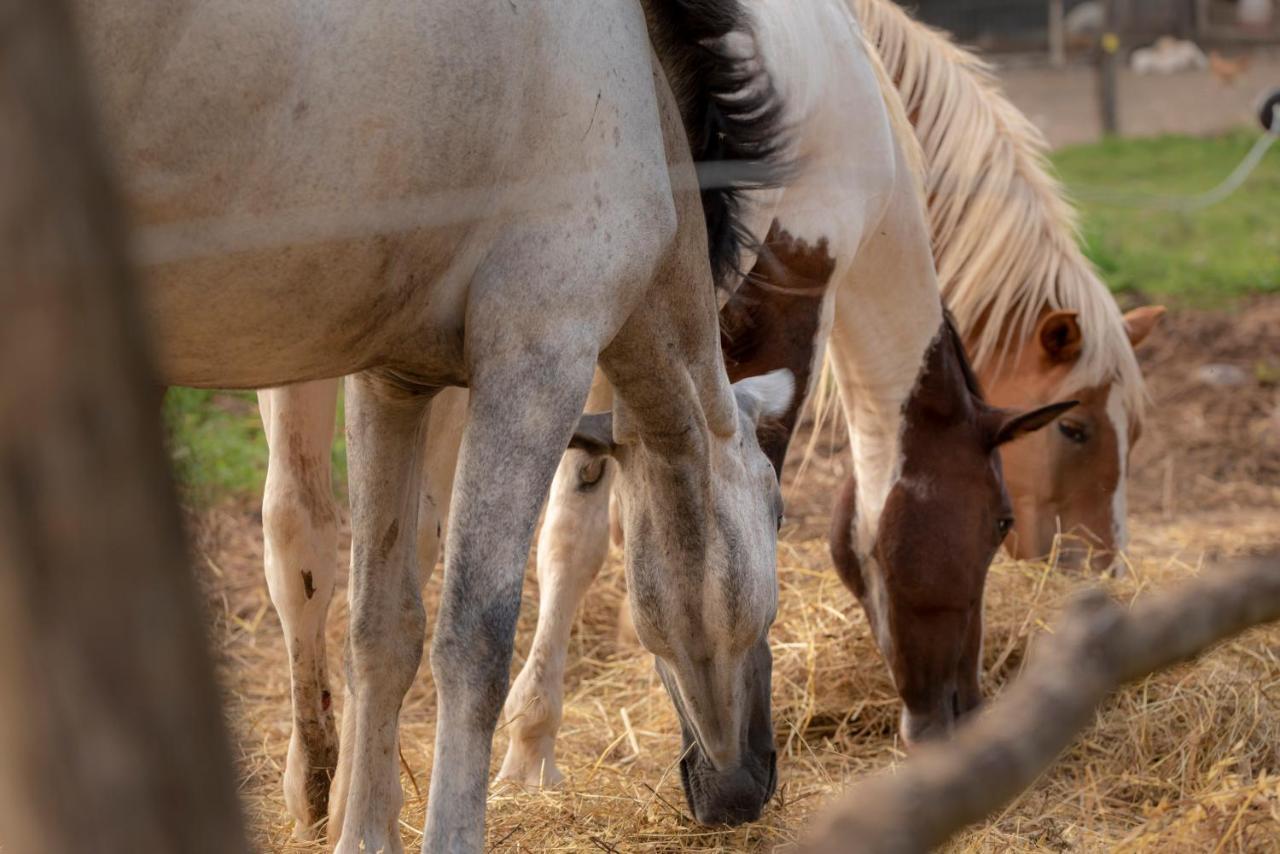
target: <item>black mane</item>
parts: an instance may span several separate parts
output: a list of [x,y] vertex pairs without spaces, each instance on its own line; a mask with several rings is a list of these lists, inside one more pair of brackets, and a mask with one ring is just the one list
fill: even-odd
[[726,287],[732,278],[742,275],[737,263],[743,249],[756,241],[741,221],[743,191],[781,185],[792,170],[782,102],[759,56],[734,55],[726,38],[733,32],[751,34],[751,23],[741,0],[646,0],[645,6],[652,38],[679,101],[697,172],[707,230],[711,267],[717,287]]

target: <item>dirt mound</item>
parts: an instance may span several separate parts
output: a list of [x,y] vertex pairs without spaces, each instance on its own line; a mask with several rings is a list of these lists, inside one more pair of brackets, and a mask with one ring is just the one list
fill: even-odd
[[1142,438],[1134,450],[1130,480],[1132,508],[1137,512],[1157,512],[1165,515],[1228,506],[1280,506],[1280,297],[1256,300],[1236,313],[1172,312],[1139,353],[1153,400]]

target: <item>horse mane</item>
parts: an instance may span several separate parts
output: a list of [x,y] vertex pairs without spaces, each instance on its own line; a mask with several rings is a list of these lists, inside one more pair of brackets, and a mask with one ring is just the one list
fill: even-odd
[[943,296],[956,318],[975,367],[999,373],[1017,344],[1033,335],[1043,309],[1077,311],[1084,334],[1080,358],[1061,386],[1063,393],[1119,381],[1128,411],[1139,417],[1146,401],[1145,385],[1118,306],[1079,246],[1078,216],[1050,168],[1045,137],[1001,92],[990,66],[978,56],[955,45],[948,35],[918,22],[890,0],[846,0],[890,73],[924,151],[927,164],[926,188],[935,259]]
[[717,288],[730,289],[740,275],[740,257],[756,241],[743,222],[743,193],[781,185],[794,169],[789,157],[790,139],[784,124],[784,106],[757,51],[752,22],[742,0],[646,0],[644,6],[653,42],[679,103],[698,175],[713,275]]

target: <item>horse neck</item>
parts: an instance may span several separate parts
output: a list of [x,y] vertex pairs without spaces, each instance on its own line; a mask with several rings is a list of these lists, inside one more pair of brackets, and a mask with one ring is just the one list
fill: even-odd
[[909,281],[893,282],[887,277],[858,290],[857,294],[838,293],[829,346],[833,371],[849,432],[853,471],[857,486],[857,522],[867,537],[877,529],[880,512],[902,470],[902,443],[907,407],[923,378],[927,357],[942,328],[941,305],[932,279],[919,286]]
[[907,170],[901,146],[895,146],[897,178],[883,215],[866,233],[870,235],[857,253],[853,266],[838,284],[829,346],[833,370],[850,435],[853,468],[857,486],[857,522],[864,546],[877,529],[880,513],[891,489],[901,474],[903,455],[902,442],[908,405],[920,387],[932,347],[945,326],[922,199]]

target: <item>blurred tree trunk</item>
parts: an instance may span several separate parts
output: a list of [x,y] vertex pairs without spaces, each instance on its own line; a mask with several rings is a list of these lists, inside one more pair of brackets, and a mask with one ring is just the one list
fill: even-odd
[[150,360],[147,333],[126,262],[125,232],[93,124],[65,0],[0,0],[0,848],[15,854],[54,852],[244,852],[246,848],[218,692],[207,653],[203,621],[161,440],[158,388]]

